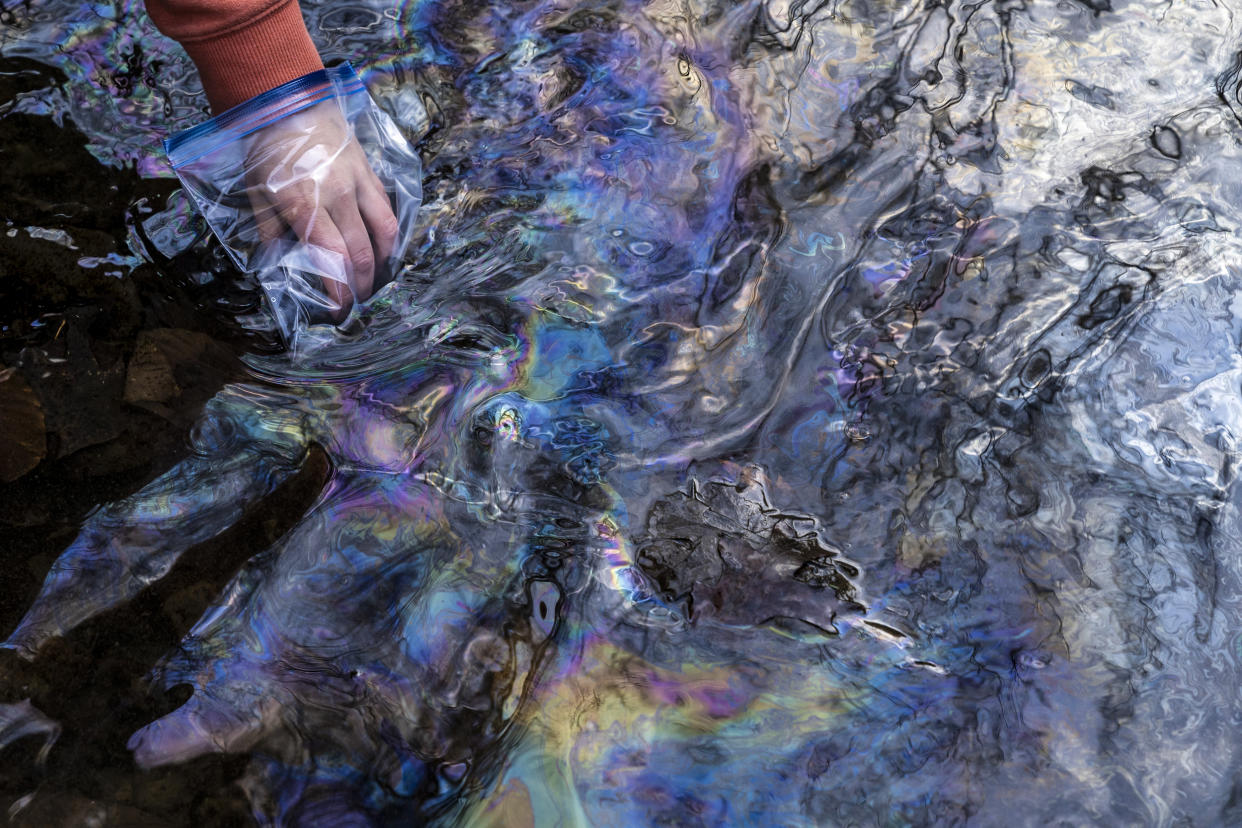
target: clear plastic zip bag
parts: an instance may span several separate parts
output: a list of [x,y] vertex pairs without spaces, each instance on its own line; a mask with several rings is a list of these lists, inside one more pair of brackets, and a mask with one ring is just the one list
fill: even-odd
[[375,103],[351,65],[344,64],[297,78],[164,141],[171,166],[238,268],[256,274],[286,344],[293,348],[310,323],[341,321],[351,307],[395,276],[409,243],[422,197],[420,159],[392,119]]

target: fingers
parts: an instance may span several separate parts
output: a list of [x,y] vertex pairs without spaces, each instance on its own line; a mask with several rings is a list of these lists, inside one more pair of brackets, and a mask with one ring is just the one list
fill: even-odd
[[[339,256],[343,267],[331,267],[329,259],[307,252],[318,273],[340,272],[340,280],[323,277],[323,290],[332,303],[338,321],[344,317],[354,301],[366,300],[376,287],[377,265],[388,261],[395,249],[400,228],[384,187],[355,143],[292,176],[253,173],[263,185],[253,187],[250,194],[260,243],[270,243],[290,230],[302,242]],[[310,152],[304,153],[291,165],[296,169]],[[280,170],[289,168],[289,159],[282,157]],[[272,186],[272,180],[280,180],[280,186]]]
[[398,221],[394,214],[387,194],[375,174],[370,172],[369,179],[358,188],[358,208],[373,241],[377,262],[386,263],[393,254],[399,230]]
[[261,244],[266,244],[276,240],[284,233],[287,227],[276,205],[259,188],[251,188],[248,192],[249,199],[254,213],[257,233]]
[[377,261],[387,261],[395,245],[398,225],[385,195],[376,195],[372,187],[358,189],[356,200],[353,193],[334,198],[320,199],[317,194],[291,193],[276,207],[282,229],[273,233],[272,222],[260,223],[260,237],[267,242],[276,237],[287,225],[302,242],[340,256],[344,267],[341,281],[324,278],[324,290],[339,311],[338,318],[343,317],[355,299],[363,302],[374,290]]
[[354,302],[351,284],[354,280],[350,252],[346,242],[328,211],[318,204],[318,198],[300,198],[286,200],[280,215],[299,239],[308,245],[334,255],[336,262],[318,255],[312,250],[307,252],[309,260],[307,269],[321,274],[324,291],[331,301],[334,315],[338,321],[344,317]]
[[343,241],[349,263],[350,282],[357,297],[360,301],[369,297],[372,291],[374,280],[376,257],[370,236],[359,212],[358,206],[352,199],[339,201],[330,208],[329,212]]

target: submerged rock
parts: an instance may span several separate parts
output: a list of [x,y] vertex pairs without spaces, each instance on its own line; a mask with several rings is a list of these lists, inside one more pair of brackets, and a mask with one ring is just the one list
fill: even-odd
[[691,623],[705,621],[744,626],[772,626],[785,633],[805,624],[825,635],[839,634],[834,622],[838,612],[858,614],[864,610],[858,599],[859,567],[845,560],[822,537],[815,517],[787,512],[771,506],[762,473],[751,467],[733,481],[691,482],[688,492],[676,492],[656,502],[648,517],[646,535],[636,540],[638,568],[650,578],[667,604],[680,604]]

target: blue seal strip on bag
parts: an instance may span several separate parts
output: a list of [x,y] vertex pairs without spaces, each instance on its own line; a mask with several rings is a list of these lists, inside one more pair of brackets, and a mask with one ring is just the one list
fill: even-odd
[[287,82],[239,104],[203,123],[174,134],[163,141],[166,154],[174,169],[186,165],[232,141],[239,139],[279,119],[342,93],[352,94],[366,90],[351,64],[347,62],[332,68],[319,70]]
[[351,307],[365,300],[399,271],[421,203],[421,161],[393,120],[375,103],[351,65],[347,63],[289,81],[165,141],[169,162],[200,212],[239,269],[256,274],[279,331],[290,348],[316,323],[342,320]]

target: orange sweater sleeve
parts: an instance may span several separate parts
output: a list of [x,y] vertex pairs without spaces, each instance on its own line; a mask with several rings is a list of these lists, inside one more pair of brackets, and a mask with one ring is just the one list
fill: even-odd
[[212,110],[218,113],[285,82],[322,68],[323,64],[308,32],[296,0],[147,0],[147,9],[158,30],[180,43],[196,65]]

